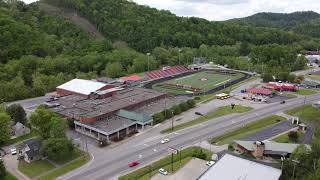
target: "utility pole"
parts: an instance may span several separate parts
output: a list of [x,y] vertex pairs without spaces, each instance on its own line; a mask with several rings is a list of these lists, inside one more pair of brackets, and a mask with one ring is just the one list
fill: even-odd
[[173,132],[174,126],[174,115],[172,110],[172,112],[171,125],[171,129]]
[[172,160],[171,166],[171,170],[173,173],[173,151],[171,154],[171,162]]

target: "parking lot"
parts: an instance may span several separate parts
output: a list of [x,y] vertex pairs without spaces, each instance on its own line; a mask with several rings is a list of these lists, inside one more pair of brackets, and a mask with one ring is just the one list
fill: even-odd
[[204,172],[208,169],[208,166],[206,165],[206,161],[200,159],[194,158],[187,163],[187,164],[174,174],[170,175],[165,175],[157,174],[150,179],[155,180],[175,180],[182,179],[180,180],[192,179],[196,179]]

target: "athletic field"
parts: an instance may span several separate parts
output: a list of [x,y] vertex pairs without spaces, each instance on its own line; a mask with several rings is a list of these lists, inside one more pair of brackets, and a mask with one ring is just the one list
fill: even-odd
[[244,76],[244,74],[240,73],[229,74],[227,73],[223,73],[212,71],[205,71],[201,72],[182,77],[170,80],[157,84],[153,85],[153,89],[163,92],[167,92],[173,94],[183,94],[201,92],[205,92],[215,88],[219,86],[223,86],[230,81],[232,81],[240,78]]

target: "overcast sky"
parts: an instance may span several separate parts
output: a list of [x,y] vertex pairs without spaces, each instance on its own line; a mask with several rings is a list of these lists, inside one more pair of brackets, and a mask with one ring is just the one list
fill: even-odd
[[[180,16],[193,16],[205,18],[209,20],[224,20],[234,18],[245,17],[260,12],[271,12],[288,13],[296,11],[303,11],[312,10],[320,13],[320,0],[132,0],[140,4],[147,5],[154,8],[169,10],[174,13]],[[28,3],[35,1],[36,0],[23,0]]]

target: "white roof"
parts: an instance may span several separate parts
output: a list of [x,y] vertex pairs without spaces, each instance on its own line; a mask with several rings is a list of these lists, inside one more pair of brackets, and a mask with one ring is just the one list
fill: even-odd
[[216,163],[205,172],[198,180],[258,180],[279,180],[281,174],[281,170],[252,161],[235,156],[234,155],[226,154]]
[[73,80],[66,82],[66,83],[59,86],[57,88],[81,94],[88,95],[91,93],[97,91],[107,85],[104,83],[89,80],[77,79],[73,79]]

